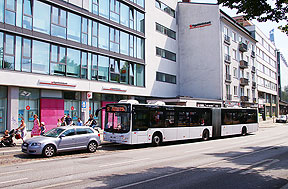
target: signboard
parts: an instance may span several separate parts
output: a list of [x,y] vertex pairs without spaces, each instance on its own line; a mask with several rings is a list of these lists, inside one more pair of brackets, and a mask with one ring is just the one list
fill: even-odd
[[71,108],[72,112],[74,110],[74,106],[72,106]]
[[86,108],[86,101],[82,101],[81,106],[81,108]]
[[87,92],[87,99],[92,99],[93,97],[93,96],[92,92]]
[[21,118],[24,117],[24,110],[19,110],[18,113],[18,120],[19,122],[23,119]]
[[28,104],[26,107],[26,110],[30,110],[30,106]]
[[35,110],[32,110],[28,111],[28,120],[29,122],[33,122],[34,120],[34,114],[36,114],[36,111]]
[[207,21],[209,22],[205,22],[194,24],[189,25],[189,29],[193,29],[205,27],[210,26],[212,25],[211,21]]
[[106,91],[110,91],[123,92],[127,92],[127,89],[122,88],[124,89],[120,88],[114,88],[102,87],[102,90]]
[[40,80],[38,81],[40,85],[47,85],[54,86],[69,87],[74,87],[72,88],[76,87],[76,84],[67,83],[67,82],[52,81],[42,81]]

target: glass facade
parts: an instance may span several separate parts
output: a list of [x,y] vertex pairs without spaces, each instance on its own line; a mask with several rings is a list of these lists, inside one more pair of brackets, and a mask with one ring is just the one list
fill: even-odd
[[81,106],[80,105],[81,101],[80,100],[80,92],[74,92],[67,91],[63,92],[64,100],[64,113],[67,117],[68,113],[71,117],[74,123],[76,123],[77,120],[80,115]]
[[[0,32],[0,48],[1,52],[0,57],[0,69],[5,69],[36,73],[55,75],[79,78],[91,80],[96,80],[110,82],[114,82],[138,86],[144,86],[144,65],[122,60],[117,58],[112,58],[77,49],[74,49],[39,41],[12,35]],[[115,52],[119,51],[124,54],[129,54],[129,49],[134,52],[138,49],[139,58],[144,58],[144,50],[135,47],[135,40],[139,40],[137,44],[144,47],[144,39],[134,37],[130,38],[128,34],[124,32],[119,32],[119,30],[110,31],[113,36],[110,36],[110,42],[108,41],[109,37],[109,27],[99,24],[99,28],[103,27],[108,39],[99,39],[99,45],[113,46]],[[99,29],[99,33],[101,33],[103,29]],[[133,41],[131,44],[129,40]]]
[[0,133],[3,133],[7,128],[6,124],[7,122],[7,87],[1,86],[0,87]]
[[39,89],[21,88],[19,90],[19,100],[18,119],[18,123],[19,125],[22,117],[23,117],[25,121],[27,128],[27,130],[32,131],[34,118],[33,119],[34,114],[37,114],[39,117],[39,107],[40,91]]

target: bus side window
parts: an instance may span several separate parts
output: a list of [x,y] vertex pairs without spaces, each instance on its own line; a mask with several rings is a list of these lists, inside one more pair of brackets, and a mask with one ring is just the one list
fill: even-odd
[[148,130],[149,126],[149,111],[141,110],[134,110],[133,113],[132,127],[132,131],[144,131]]
[[175,113],[171,111],[167,111],[166,113],[165,126],[166,127],[174,127],[175,125],[175,114],[174,116]]

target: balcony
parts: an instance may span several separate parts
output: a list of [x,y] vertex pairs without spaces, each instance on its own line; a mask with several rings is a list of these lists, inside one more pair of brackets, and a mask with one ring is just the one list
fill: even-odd
[[231,75],[227,74],[226,73],[225,81],[227,82],[231,82]]
[[231,63],[231,56],[227,54],[225,54],[224,59],[225,62],[227,63]]
[[252,84],[252,88],[255,89],[257,85],[256,86],[256,82],[253,81]]
[[248,102],[249,101],[249,97],[247,96],[241,96],[240,99],[242,102]]
[[240,68],[246,69],[247,67],[248,69],[248,62],[244,60],[240,60],[240,66],[239,64]]
[[247,52],[248,51],[248,47],[247,44],[246,44],[242,42],[240,43],[239,44],[239,50],[242,52]]
[[251,57],[254,58],[255,58],[255,51],[251,51]]
[[252,66],[252,70],[251,70],[254,74],[256,71],[256,67],[254,66]]
[[240,78],[240,85],[244,85],[245,87],[245,85],[249,85],[249,80],[245,78]]
[[229,45],[231,44],[230,41],[230,37],[229,36],[225,34],[224,37],[224,42]]
[[232,100],[232,95],[231,94],[227,94],[226,96],[226,100]]

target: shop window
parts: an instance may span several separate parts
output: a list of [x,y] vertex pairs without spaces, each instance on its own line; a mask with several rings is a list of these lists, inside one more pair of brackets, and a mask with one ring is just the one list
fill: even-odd
[[19,112],[18,119],[19,125],[22,117],[23,117],[25,121],[27,128],[27,130],[32,131],[34,118],[33,119],[34,114],[37,114],[39,117],[39,106],[40,90],[36,89],[24,88],[20,88],[19,91]]
[[74,122],[76,122],[78,118],[79,117],[80,117],[81,106],[80,105],[81,101],[80,100],[80,92],[66,91],[63,92],[64,102],[64,114],[67,116],[69,114]]

